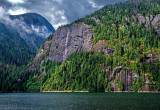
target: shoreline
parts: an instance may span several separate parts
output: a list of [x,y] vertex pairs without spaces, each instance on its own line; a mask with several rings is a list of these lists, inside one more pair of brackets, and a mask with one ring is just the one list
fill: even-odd
[[22,92],[18,91],[18,92],[15,91],[11,92],[4,92],[0,91],[0,94],[3,93],[160,93],[160,91],[141,91],[137,92],[131,91],[110,91],[100,92],[96,92],[82,91],[34,91]]
[[160,93],[160,91],[137,91],[139,92],[131,91],[105,91],[105,93],[109,92],[118,93]]
[[39,92],[46,93],[56,93],[60,92],[58,93],[65,92],[63,93],[67,92],[69,93],[76,92],[80,92],[78,93],[84,92],[82,93],[88,92],[90,91],[41,91]]
[[[160,93],[160,91],[141,91],[137,92],[131,91],[107,91],[103,92],[99,92],[99,93]],[[82,93],[98,93],[98,92],[94,92],[84,91],[40,91],[40,93],[75,93],[73,92]]]

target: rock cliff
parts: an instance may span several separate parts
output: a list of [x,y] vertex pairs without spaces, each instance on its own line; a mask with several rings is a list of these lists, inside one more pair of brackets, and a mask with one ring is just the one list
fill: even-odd
[[62,62],[67,60],[68,56],[69,56],[74,53],[79,51],[83,51],[88,52],[92,49],[93,45],[92,37],[93,35],[93,30],[92,26],[87,25],[83,23],[76,23],[78,24],[74,24],[69,27],[64,27],[57,30],[52,39],[52,40],[46,42],[34,59],[33,62],[33,64],[29,69],[30,72],[34,71],[37,67],[45,61],[49,60],[54,61]]
[[[147,30],[148,30],[150,25],[152,25],[160,37],[160,14],[156,15],[157,16],[150,15],[147,17],[142,16],[141,14],[137,14],[137,18],[140,24],[144,24]],[[134,18],[134,17],[133,16],[133,18]]]

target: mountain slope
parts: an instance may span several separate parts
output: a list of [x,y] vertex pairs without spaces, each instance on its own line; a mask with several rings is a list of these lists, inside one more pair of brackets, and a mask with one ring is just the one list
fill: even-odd
[[[160,4],[160,0],[128,0],[127,2],[109,5],[94,13],[90,15],[76,21],[68,25],[60,27],[56,32],[52,39],[46,42],[41,48],[32,63],[30,63],[28,71],[35,72],[33,77],[29,79],[28,86],[29,90],[33,90],[37,87],[36,90],[47,91],[59,90],[66,91],[79,91],[83,90],[88,91],[153,91],[160,90],[160,43],[159,26]],[[87,51],[84,50],[82,46],[85,45],[90,49]],[[86,27],[90,27],[89,30],[91,31],[87,31]],[[58,61],[62,64],[56,63],[54,63]],[[89,40],[85,40],[86,37]],[[42,84],[40,86],[36,86]]]
[[33,47],[38,50],[41,45],[45,42],[45,40],[49,35],[54,33],[55,31],[53,27],[45,18],[38,14],[34,13],[25,13],[27,14],[17,15],[12,16],[14,15],[11,16],[10,14],[10,19],[11,19],[13,24],[16,25],[16,28],[18,32],[19,32],[21,37],[26,41],[26,43],[32,47]]
[[27,79],[29,78],[29,74],[24,71],[25,69],[25,65],[35,56],[37,51],[39,48],[46,40],[49,35],[54,33],[54,29],[50,23],[43,17],[42,16],[35,13],[28,13],[26,14],[13,16],[3,15],[5,16],[0,18],[0,91],[6,92],[21,91],[26,91],[26,87]]
[[34,13],[27,13],[27,14],[12,16],[6,16],[6,20],[2,19],[0,23],[0,53],[1,57],[0,58],[0,62],[4,63],[22,65],[23,63],[23,65],[27,63],[31,58],[33,58],[36,53],[37,49],[44,43],[46,39],[49,35],[54,33],[55,30],[54,29],[52,26],[46,19],[39,15]]
[[30,59],[31,58],[33,58],[35,53],[36,49],[32,48],[29,47],[26,43],[19,35],[20,34],[15,31],[17,30],[11,30],[7,28],[4,24],[0,23],[0,57],[1,55],[0,60],[0,62],[6,64],[15,64],[19,65],[27,63]]

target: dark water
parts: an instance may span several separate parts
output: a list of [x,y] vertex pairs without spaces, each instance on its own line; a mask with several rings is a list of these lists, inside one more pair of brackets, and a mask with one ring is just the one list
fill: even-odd
[[0,94],[0,110],[160,110],[160,94],[156,93],[12,93],[8,94]]

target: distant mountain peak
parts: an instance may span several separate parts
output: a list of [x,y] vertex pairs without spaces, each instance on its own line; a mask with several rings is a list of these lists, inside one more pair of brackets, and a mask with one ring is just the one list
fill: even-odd
[[[25,62],[29,61],[30,58],[34,56],[36,52],[40,47],[46,40],[47,37],[55,32],[55,30],[51,24],[42,16],[36,13],[25,13],[27,14],[15,15],[6,15],[5,17],[1,18],[3,20],[0,20],[0,48],[2,51],[0,51],[1,58],[0,61],[5,59],[7,62],[8,63],[12,62],[18,64],[16,63],[20,61],[16,61],[20,59],[22,60],[24,59],[26,60]],[[20,57],[25,57],[25,54],[27,54],[29,53],[32,55],[26,56],[28,58],[25,58],[21,59]],[[7,61],[7,57],[5,57],[6,55],[10,57],[10,59],[11,60]],[[17,50],[21,50],[23,52],[16,52]],[[13,49],[9,50],[8,49],[12,47],[14,47]],[[13,56],[15,55],[18,56],[18,57]],[[4,48],[2,49],[1,48],[2,46]],[[11,51],[12,55],[10,53]],[[14,41],[15,43],[12,42]],[[14,61],[9,61],[12,60]],[[22,63],[21,61],[20,64]],[[5,48],[5,52],[4,50]]]

